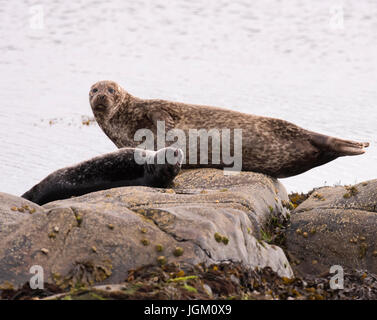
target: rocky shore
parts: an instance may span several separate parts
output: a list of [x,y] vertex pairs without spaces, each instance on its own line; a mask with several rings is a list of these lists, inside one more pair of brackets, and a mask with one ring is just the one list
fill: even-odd
[[[141,187],[124,187],[92,193],[80,197],[57,201],[41,206],[12,195],[0,193],[0,294],[3,299],[250,299],[376,299],[377,247],[374,234],[377,211],[377,179],[353,186],[320,188],[306,195],[288,195],[283,185],[277,180],[261,174],[242,172],[238,175],[224,176],[223,171],[214,169],[184,170],[169,189]],[[334,264],[344,268],[344,289],[330,290],[329,281],[332,275],[329,271]],[[44,289],[30,290],[31,266],[42,266],[44,278]]]

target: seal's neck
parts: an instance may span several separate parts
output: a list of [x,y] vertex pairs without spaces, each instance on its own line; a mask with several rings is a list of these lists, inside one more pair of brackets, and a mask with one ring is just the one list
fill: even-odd
[[127,116],[131,111],[132,113],[131,106],[131,102],[133,98],[131,95],[126,92],[125,91],[122,95],[121,99],[112,107],[109,113],[105,119],[103,120],[107,123],[113,126],[115,125],[117,126],[122,125],[123,122],[127,120]]
[[135,98],[131,95],[124,91],[123,91],[121,96],[118,100],[109,111],[107,114],[100,117],[96,116],[99,125],[108,137],[119,147],[124,147],[124,136],[128,136],[127,124],[129,123],[129,117],[132,116],[132,102]]

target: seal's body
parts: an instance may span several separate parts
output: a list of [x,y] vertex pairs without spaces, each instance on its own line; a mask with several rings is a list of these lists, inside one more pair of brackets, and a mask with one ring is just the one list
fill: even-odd
[[[368,147],[370,143],[362,143],[340,139],[309,131],[284,120],[247,114],[221,108],[173,102],[162,100],[144,100],[133,96],[127,92],[116,83],[111,81],[100,81],[92,86],[89,95],[90,103],[97,122],[108,137],[119,147],[135,147],[140,145],[140,141],[134,141],[134,135],[138,129],[149,129],[156,134],[158,121],[164,121],[166,131],[173,129],[182,129],[188,138],[189,129],[204,129],[208,131],[212,129],[242,129],[242,170],[264,173],[274,177],[281,178],[296,175],[331,161],[342,156],[364,154],[363,148]],[[222,168],[227,166],[223,163],[195,164],[190,163],[188,150],[186,148],[184,168],[207,167],[213,167]],[[207,151],[211,155],[211,143]],[[233,150],[233,142],[231,141],[230,150]],[[198,158],[201,150],[198,148]]]
[[[72,166],[55,171],[21,196],[24,198],[40,205],[53,201],[81,195],[96,191],[125,186],[139,186],[166,187],[172,182],[175,176],[179,173],[183,157],[183,151],[179,149],[167,148],[162,149],[157,152],[131,148],[123,148],[118,151],[99,156]],[[159,154],[165,161],[168,154],[168,150],[172,154],[172,158],[167,159],[171,161],[157,162]]]

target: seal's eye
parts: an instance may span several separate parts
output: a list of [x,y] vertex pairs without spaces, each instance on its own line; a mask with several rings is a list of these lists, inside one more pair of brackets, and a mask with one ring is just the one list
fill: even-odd
[[116,91],[112,88],[108,88],[108,91],[112,94]]
[[92,93],[96,93],[98,90],[99,89],[96,88],[92,89]]

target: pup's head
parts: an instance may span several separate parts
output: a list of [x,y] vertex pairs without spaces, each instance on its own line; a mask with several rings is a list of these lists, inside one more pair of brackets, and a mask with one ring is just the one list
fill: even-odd
[[169,185],[177,175],[180,171],[181,167],[184,157],[184,152],[180,149],[171,147],[167,147],[159,150],[157,152],[149,153],[149,157],[147,156],[145,165],[146,167],[146,171],[149,176],[151,180],[151,185],[158,187],[165,187]]

